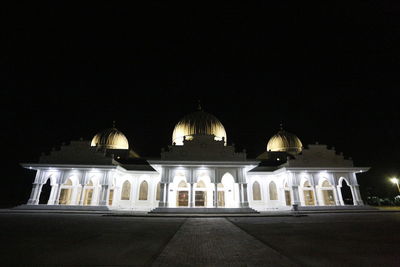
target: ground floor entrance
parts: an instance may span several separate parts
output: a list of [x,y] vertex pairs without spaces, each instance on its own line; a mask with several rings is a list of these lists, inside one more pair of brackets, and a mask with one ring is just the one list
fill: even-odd
[[178,191],[177,206],[182,207],[187,207],[189,203],[189,192],[187,191]]
[[195,194],[195,206],[198,207],[205,207],[206,205],[206,191],[196,191]]

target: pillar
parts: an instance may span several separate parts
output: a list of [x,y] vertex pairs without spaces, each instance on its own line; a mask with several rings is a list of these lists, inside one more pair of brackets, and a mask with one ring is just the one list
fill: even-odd
[[194,207],[194,198],[193,191],[194,193],[193,187],[193,183],[190,183],[190,197],[189,201],[190,201],[189,205],[190,207]]
[[79,201],[79,205],[84,205],[84,196],[85,190],[85,186],[84,183],[81,187],[81,189]]
[[109,190],[109,185],[103,185],[105,184],[101,185],[100,197],[99,201],[99,205],[103,206],[107,206],[107,198]]
[[341,206],[345,205],[344,202],[341,190],[342,186],[337,185],[339,186],[335,187],[337,188],[338,200],[339,198],[340,205],[343,205]]
[[169,183],[166,183],[166,188],[165,201],[165,205],[163,206],[167,207],[169,206],[169,202],[168,204],[169,200]]
[[358,206],[359,205],[364,205],[364,204],[362,200],[360,192],[359,187],[358,185],[355,185],[353,191],[354,189],[354,193],[356,194],[354,194],[356,197],[356,201],[353,201],[354,203],[356,202]]
[[38,204],[38,200],[40,196],[41,184],[37,183],[34,183],[32,189],[31,194],[27,204],[30,205],[36,205]]
[[55,185],[51,185],[51,190],[48,202],[47,204],[50,205],[54,205],[57,192],[58,192],[58,184],[53,184]]
[[335,205],[339,206],[340,204],[341,206],[338,190],[337,192],[337,187],[334,187],[333,185],[332,189],[334,193],[335,201]]
[[313,186],[313,191],[315,199],[315,206],[321,206],[326,204],[322,202],[324,201],[323,200],[319,201],[321,200],[319,199],[322,194],[322,190],[319,189],[319,186]]
[[59,204],[59,200],[61,189],[62,184],[58,184],[57,191],[55,197],[54,204],[57,205]]
[[214,207],[217,208],[218,206],[218,190],[217,183],[214,183],[215,188],[214,191]]
[[238,186],[239,190],[239,206],[242,207],[243,205],[243,201],[242,190],[242,186],[239,182]]
[[350,187],[353,201],[353,205],[358,205],[357,197],[356,196],[354,187],[351,185],[348,186]]
[[300,199],[298,186],[292,186],[293,200],[293,204],[297,204],[299,207],[301,204]]
[[243,205],[241,206],[246,207],[248,207],[249,206],[248,199],[247,184],[248,183],[244,183],[242,184],[243,186]]
[[165,194],[164,189],[165,191],[165,183],[160,182],[160,196],[159,207],[164,207],[165,205],[165,200],[164,198]]

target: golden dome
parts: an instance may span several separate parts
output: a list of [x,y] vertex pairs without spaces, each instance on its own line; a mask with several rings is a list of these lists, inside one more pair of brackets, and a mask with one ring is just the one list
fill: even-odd
[[177,145],[183,145],[183,139],[192,140],[194,135],[215,135],[214,140],[222,141],[220,140],[225,139],[225,146],[227,141],[227,137],[224,126],[222,124],[216,117],[209,113],[205,112],[199,107],[199,110],[187,115],[181,120],[177,123],[174,129],[172,137],[172,143],[175,143]]
[[100,148],[113,149],[129,149],[129,144],[127,139],[123,133],[118,130],[114,127],[105,130],[99,133],[94,136],[91,142],[91,146],[95,146]]
[[270,139],[268,142],[267,147],[267,151],[273,151],[286,152],[295,155],[299,154],[302,150],[303,146],[302,143],[299,138],[295,135],[286,131],[284,131],[281,127],[281,130],[276,134],[272,137]]

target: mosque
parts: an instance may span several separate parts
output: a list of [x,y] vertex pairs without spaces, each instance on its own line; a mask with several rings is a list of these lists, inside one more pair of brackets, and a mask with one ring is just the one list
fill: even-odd
[[156,159],[146,159],[141,157],[133,150],[124,134],[114,127],[100,132],[94,136],[91,142],[82,140],[74,141],[40,157],[38,163],[26,163],[20,164],[25,168],[37,171],[27,206],[33,207],[97,209],[143,211],[168,210],[186,208],[194,209],[198,208],[241,209],[250,209],[258,211],[290,210],[294,208],[321,208],[363,205],[356,174],[362,172],[368,171],[369,167],[354,167],[352,160],[321,144],[309,144],[306,149],[297,136],[281,128],[267,143],[265,151],[255,159],[248,159],[245,151],[236,151],[234,146],[227,144],[227,134],[223,125],[216,117],[206,112],[199,107],[197,111],[187,115],[177,123],[172,134],[172,144],[166,149],[162,149],[160,157]]

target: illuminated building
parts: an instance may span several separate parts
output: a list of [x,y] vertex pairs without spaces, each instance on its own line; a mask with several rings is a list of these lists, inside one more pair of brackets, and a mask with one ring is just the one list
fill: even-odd
[[[325,145],[313,144],[305,148],[297,136],[282,129],[268,141],[265,152],[255,159],[247,159],[246,151],[236,152],[234,146],[228,144],[225,128],[217,118],[200,109],[186,116],[176,124],[172,137],[172,145],[161,152],[161,157],[157,159],[143,159],[129,145],[126,136],[114,127],[96,134],[91,141],[73,141],[68,145],[61,146],[60,150],[54,150],[48,155],[42,155],[38,163],[27,163],[22,166],[37,171],[31,195],[27,204],[33,207],[41,202],[49,208],[65,207],[100,208],[119,210],[150,211],[156,208],[163,209],[183,207],[192,208],[252,208],[259,211],[290,210],[296,203],[300,208],[309,207],[355,205],[363,205],[357,181],[356,173],[367,171],[368,168],[354,167],[351,159],[346,159]],[[352,198],[352,203],[346,203],[341,188],[348,185]],[[50,195],[43,197],[44,187],[49,187]]]

